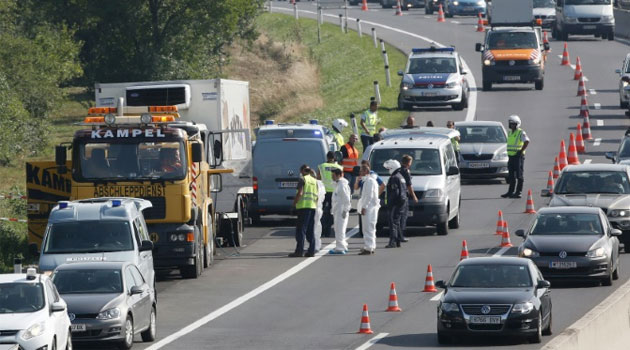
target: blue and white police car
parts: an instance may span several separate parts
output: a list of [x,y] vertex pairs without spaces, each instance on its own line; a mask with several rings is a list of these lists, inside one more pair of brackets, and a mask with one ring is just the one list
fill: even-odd
[[399,71],[398,75],[402,76],[398,101],[398,108],[402,110],[409,110],[415,106],[426,105],[432,106],[449,105],[456,110],[462,110],[468,106],[468,98],[469,90],[466,76],[468,72],[464,70],[462,60],[453,47],[439,48],[433,46],[429,48],[414,48],[409,56],[405,71]]

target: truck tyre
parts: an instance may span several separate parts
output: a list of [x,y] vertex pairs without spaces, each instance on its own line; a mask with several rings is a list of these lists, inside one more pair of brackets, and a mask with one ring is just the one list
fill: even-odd
[[187,279],[195,279],[199,277],[202,273],[203,269],[203,246],[201,242],[199,231],[197,227],[195,227],[195,234],[197,239],[195,249],[195,256],[193,265],[188,265],[180,267],[181,276]]
[[482,82],[482,90],[485,91],[490,91],[492,88],[492,82],[491,82],[484,80]]
[[212,222],[209,217],[208,234],[208,243],[204,245],[204,252],[203,267],[208,268],[212,266],[214,261],[215,247],[215,240],[214,231],[212,228]]
[[241,196],[237,196],[237,200],[235,206],[235,211],[237,214],[237,219],[232,222],[232,226],[233,244],[236,247],[240,247],[243,241],[244,221],[243,215],[244,211],[244,202]]
[[544,80],[542,79],[538,81],[535,81],[535,89],[538,90],[543,90],[544,86]]

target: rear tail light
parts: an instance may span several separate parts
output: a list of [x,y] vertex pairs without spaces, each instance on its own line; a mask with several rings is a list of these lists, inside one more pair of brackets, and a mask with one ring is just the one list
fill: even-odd
[[256,191],[258,190],[258,181],[257,177],[253,177],[253,190]]

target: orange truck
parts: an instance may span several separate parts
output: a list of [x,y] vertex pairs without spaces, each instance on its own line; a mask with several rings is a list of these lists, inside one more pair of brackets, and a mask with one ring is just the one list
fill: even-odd
[[549,50],[549,44],[543,42],[542,33],[542,28],[533,25],[533,7],[532,0],[493,0],[491,28],[486,31],[484,43],[476,43],[476,51],[481,52],[482,74],[482,86],[484,91],[492,90],[492,84],[534,83],[536,90],[542,90],[544,86],[544,79],[546,55]]

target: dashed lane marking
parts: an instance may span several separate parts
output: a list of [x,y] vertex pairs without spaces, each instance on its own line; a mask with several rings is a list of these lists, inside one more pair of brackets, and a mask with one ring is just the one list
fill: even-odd
[[593,106],[594,104],[594,109],[599,110],[601,109],[601,104],[599,103],[594,103]]
[[592,161],[592,159],[585,159],[583,164],[590,164]]
[[[291,268],[269,281],[263,284],[244,295],[238,298],[201,318],[187,326],[159,341],[147,348],[147,350],[155,350],[163,348],[174,341],[194,331],[215,319],[225,314],[275,286],[319,260],[322,256],[327,255],[329,250],[335,246],[335,241],[324,247],[312,258],[307,258]],[[358,233],[358,225],[346,233],[348,238]]]
[[590,95],[596,95],[597,93],[595,89],[590,89],[588,90]]
[[593,147],[594,145],[595,147],[600,146],[602,139],[600,138],[596,138],[593,143]]
[[433,301],[439,301],[444,292],[443,291],[439,293],[434,296],[429,300]]
[[424,16],[425,19],[429,19],[433,17],[430,16]]
[[596,125],[599,127],[604,126],[604,120],[596,120]]
[[510,247],[502,247],[492,256],[495,257],[499,257],[503,255],[504,253],[508,251]]
[[380,333],[378,334],[357,348],[355,349],[358,350],[365,350],[369,348],[373,345],[375,344],[382,339],[389,335],[389,333]]
[[451,23],[456,24],[460,24],[460,22],[458,21],[451,21]]

